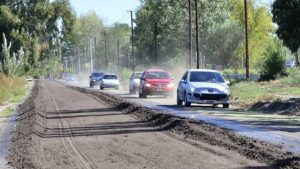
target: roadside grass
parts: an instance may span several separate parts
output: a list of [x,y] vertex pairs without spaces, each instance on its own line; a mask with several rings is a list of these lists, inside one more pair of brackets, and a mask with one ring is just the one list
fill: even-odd
[[282,78],[274,81],[264,82],[246,82],[246,81],[233,84],[231,87],[232,94],[232,98],[233,100],[244,101],[249,103],[253,103],[261,101],[279,101],[286,98],[295,97],[299,97],[300,95],[300,71],[298,70],[293,72],[287,77]]
[[8,77],[2,74],[0,74],[0,105],[3,105],[8,102],[13,102],[13,103],[21,101],[23,97],[26,93],[27,89],[25,85],[25,81],[24,78],[18,78]]
[[5,111],[0,112],[0,116],[8,117],[13,115],[14,111],[12,108],[8,108],[4,110]]

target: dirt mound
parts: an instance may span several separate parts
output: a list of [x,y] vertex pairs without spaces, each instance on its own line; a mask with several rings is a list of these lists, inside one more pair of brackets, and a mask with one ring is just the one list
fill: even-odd
[[288,100],[281,100],[270,102],[260,102],[253,104],[249,110],[256,111],[260,111],[269,113],[273,113],[285,115],[293,115],[300,116],[300,98],[292,98]]
[[138,119],[150,121],[155,125],[160,125],[161,130],[166,130],[178,137],[184,138],[184,140],[190,139],[207,143],[211,145],[217,146],[236,151],[250,159],[253,159],[270,165],[270,168],[300,168],[300,162],[299,157],[292,153],[283,151],[281,146],[250,138],[236,134],[231,131],[214,125],[174,116],[169,114],[150,109],[134,103],[129,102],[122,98],[109,94],[103,92],[86,90],[86,89],[75,87],[71,87],[75,89],[105,101],[109,104],[119,107],[124,113],[131,115]]

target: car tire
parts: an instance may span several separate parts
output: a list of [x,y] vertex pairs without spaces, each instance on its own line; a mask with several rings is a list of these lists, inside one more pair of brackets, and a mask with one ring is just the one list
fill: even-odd
[[181,100],[180,99],[178,92],[177,95],[177,106],[182,106],[183,101]]
[[229,104],[223,104],[223,108],[229,108]]
[[103,90],[104,89],[100,84],[100,90]]
[[187,99],[187,94],[185,92],[185,96],[184,103],[185,107],[191,107],[191,102],[188,102]]
[[93,88],[94,87],[92,83],[90,83],[90,88]]

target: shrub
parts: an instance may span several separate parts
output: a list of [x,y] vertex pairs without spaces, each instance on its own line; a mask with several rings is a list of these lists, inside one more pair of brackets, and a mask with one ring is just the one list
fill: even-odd
[[275,80],[276,78],[285,76],[287,75],[285,67],[285,59],[279,50],[269,49],[267,51],[267,57],[265,61],[262,64],[260,69],[261,79],[263,81]]

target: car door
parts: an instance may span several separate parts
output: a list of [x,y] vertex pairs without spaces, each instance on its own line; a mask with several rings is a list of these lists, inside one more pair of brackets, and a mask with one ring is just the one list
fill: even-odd
[[177,93],[178,91],[178,94],[181,100],[182,99],[185,97],[184,95],[187,83],[188,71],[186,71],[179,83]]

